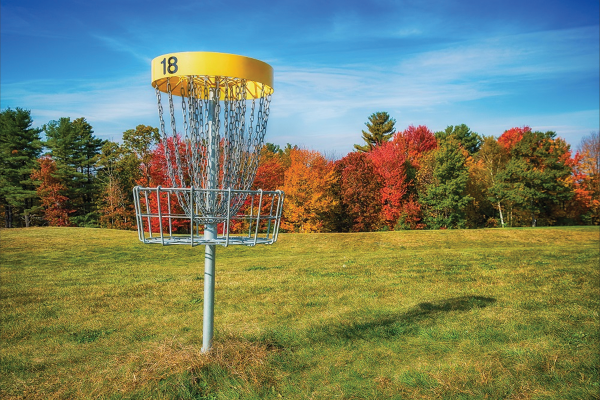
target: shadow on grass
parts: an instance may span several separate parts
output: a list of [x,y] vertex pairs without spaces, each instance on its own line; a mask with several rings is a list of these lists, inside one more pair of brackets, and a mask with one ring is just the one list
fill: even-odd
[[387,339],[407,335],[417,334],[420,329],[420,323],[433,320],[444,313],[465,312],[477,308],[484,308],[496,302],[497,299],[479,296],[463,296],[461,297],[422,303],[404,313],[381,315],[366,321],[350,321],[318,326],[309,329],[307,337],[313,342],[332,343],[359,340]]

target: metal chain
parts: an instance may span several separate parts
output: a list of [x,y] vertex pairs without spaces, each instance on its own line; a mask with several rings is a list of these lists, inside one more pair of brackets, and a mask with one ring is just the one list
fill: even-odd
[[[161,128],[167,162],[167,172],[173,184],[181,186],[207,187],[208,160],[207,145],[210,142],[217,144],[218,175],[218,189],[234,189],[248,190],[252,185],[260,159],[260,153],[264,140],[269,113],[272,90],[263,86],[257,96],[248,96],[248,82],[243,79],[225,77],[187,76],[179,82],[180,87],[183,133],[182,138],[178,138],[170,79],[166,83],[171,121],[171,134],[166,133],[160,90],[156,89]],[[246,200],[246,194],[236,194],[230,203],[222,196],[213,196],[213,204],[208,208],[205,199],[193,198],[195,214],[214,215],[216,222],[226,216],[229,207],[231,213],[236,213]],[[191,199],[187,195],[178,197],[179,202],[187,213]],[[209,129],[211,99],[215,99],[213,129]],[[180,150],[185,156],[183,160],[180,154]]]

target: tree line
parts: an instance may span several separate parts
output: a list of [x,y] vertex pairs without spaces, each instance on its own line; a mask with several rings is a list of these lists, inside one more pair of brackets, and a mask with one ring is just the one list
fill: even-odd
[[[577,153],[553,131],[534,131],[527,126],[508,129],[497,137],[478,135],[463,124],[434,133],[425,126],[410,126],[401,131],[395,129],[395,120],[383,111],[371,115],[362,134],[363,143],[355,145],[356,150],[337,160],[330,160],[319,152],[288,144],[284,148],[270,143],[264,144],[253,188],[268,190],[282,189],[286,195],[281,230],[289,232],[349,232],[408,229],[443,229],[518,226],[563,225],[600,225],[600,139],[597,131],[583,139]],[[125,132],[121,143],[96,138],[91,125],[84,119],[61,118],[38,128],[33,128],[30,111],[18,108],[3,110],[0,115],[0,208],[6,227],[53,226],[76,226],[135,229],[132,187],[137,186],[168,186],[163,144],[157,128],[141,125]]]

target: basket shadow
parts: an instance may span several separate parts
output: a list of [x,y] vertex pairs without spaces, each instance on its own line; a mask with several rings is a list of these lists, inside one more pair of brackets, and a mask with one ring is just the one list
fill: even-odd
[[481,296],[463,296],[454,298],[421,303],[404,313],[383,315],[367,321],[347,321],[334,324],[315,326],[309,330],[308,335],[310,341],[328,343],[361,340],[388,339],[401,336],[416,334],[420,328],[419,323],[435,319],[444,313],[465,312],[477,308],[485,308],[495,303],[497,299]]

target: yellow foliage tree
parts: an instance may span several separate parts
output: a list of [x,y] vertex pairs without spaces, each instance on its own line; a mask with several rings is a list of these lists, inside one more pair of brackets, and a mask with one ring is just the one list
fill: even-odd
[[285,231],[306,233],[325,231],[323,217],[328,214],[337,203],[331,193],[331,187],[334,182],[335,176],[333,169],[333,163],[328,162],[319,152],[302,149],[292,149],[290,153],[290,167],[286,170],[284,182],[285,201],[282,227]]

